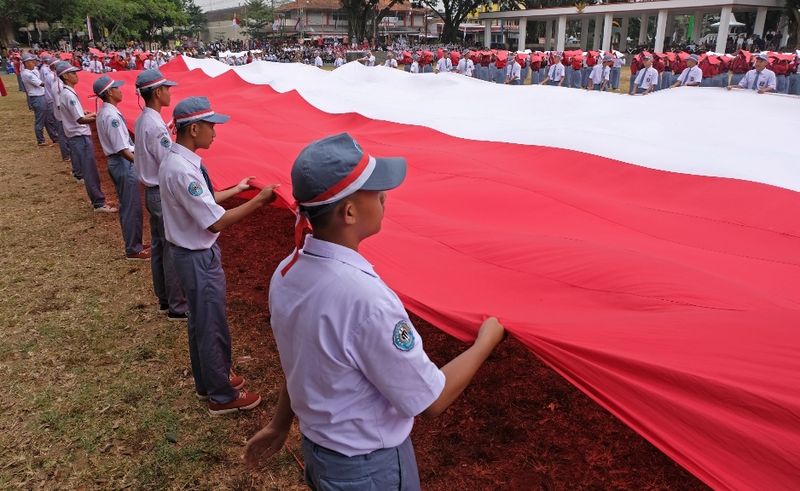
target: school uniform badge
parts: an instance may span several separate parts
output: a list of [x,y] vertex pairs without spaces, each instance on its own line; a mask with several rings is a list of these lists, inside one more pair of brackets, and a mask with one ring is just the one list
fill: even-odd
[[402,351],[409,351],[415,346],[415,336],[412,327],[404,320],[397,323],[394,328],[393,335],[393,343],[396,348]]
[[188,190],[189,194],[196,197],[201,195],[203,193],[203,189],[201,184],[196,181],[192,181],[188,186]]
[[119,121],[115,119],[112,119],[111,124],[112,127],[114,128],[118,128],[119,126]]
[[166,135],[165,135],[161,137],[160,143],[164,148],[168,148],[171,146],[171,142],[170,138]]

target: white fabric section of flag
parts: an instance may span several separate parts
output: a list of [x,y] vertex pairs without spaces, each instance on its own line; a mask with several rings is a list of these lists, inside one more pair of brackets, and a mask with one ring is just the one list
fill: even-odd
[[[697,175],[725,177],[760,182],[800,192],[800,147],[797,143],[797,119],[800,112],[800,97],[775,94],[757,94],[751,91],[727,91],[721,88],[684,87],[656,92],[647,96],[632,96],[545,86],[512,86],[490,83],[456,74],[411,74],[387,68],[369,68],[353,61],[330,73],[307,65],[260,62],[234,67],[209,59],[184,58],[189,69],[199,68],[213,78],[233,68],[246,82],[269,85],[278,92],[296,91],[312,105],[323,111],[335,114],[355,112],[372,119],[425,126],[453,136],[469,139],[538,145],[576,150],[650,168]],[[409,104],[403,101],[409,97],[416,101],[435,100],[436,104]],[[364,98],[365,93],[383,95]]]

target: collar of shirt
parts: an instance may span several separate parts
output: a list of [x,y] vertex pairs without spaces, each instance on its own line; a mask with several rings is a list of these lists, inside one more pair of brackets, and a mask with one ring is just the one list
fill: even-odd
[[148,115],[152,120],[158,122],[164,129],[168,131],[168,129],[160,113],[149,107],[144,107],[143,113]]
[[326,258],[335,260],[354,267],[374,277],[378,277],[374,270],[372,265],[362,256],[357,252],[349,248],[330,242],[314,238],[312,234],[305,237],[304,246],[302,250],[304,254]]
[[190,162],[194,166],[199,169],[203,160],[200,157],[200,156],[183,146],[177,143],[173,143],[171,147],[171,152],[173,152]]

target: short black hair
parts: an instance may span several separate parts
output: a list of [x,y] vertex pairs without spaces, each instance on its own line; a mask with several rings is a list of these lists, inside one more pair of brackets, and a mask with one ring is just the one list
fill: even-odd
[[192,125],[194,123],[188,123],[190,124],[179,125],[181,126],[176,125],[176,134],[179,136],[183,136],[188,130]]
[[159,87],[154,87],[156,88],[149,88],[139,89],[139,93],[146,103],[150,102],[154,96],[155,92],[155,90]]
[[334,211],[343,200],[339,200],[339,201],[318,207],[308,207],[300,206],[300,212],[306,216],[311,224],[313,230],[320,230],[328,227],[334,215]]
[[109,90],[107,90],[103,92],[99,97],[103,102],[108,102],[109,92]]

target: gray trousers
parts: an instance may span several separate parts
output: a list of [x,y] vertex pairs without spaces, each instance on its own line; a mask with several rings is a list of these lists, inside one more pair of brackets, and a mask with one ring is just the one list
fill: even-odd
[[90,136],[81,135],[68,138],[73,167],[73,174],[77,169],[80,173],[80,178],[83,178],[86,190],[93,207],[97,208],[105,205],[105,197],[101,189],[100,180],[95,157],[93,144]]
[[150,217],[149,221],[151,234],[151,269],[154,291],[161,305],[167,304],[172,313],[185,313],[188,309],[187,302],[177,274],[174,262],[174,256],[171,244],[165,238],[160,192],[158,187],[145,187],[145,194],[146,206]]
[[54,124],[55,120],[52,112],[49,108],[46,99],[44,95],[40,96],[29,96],[29,103],[34,113],[35,118],[34,123],[34,131],[36,139],[39,144],[45,143],[44,131],[45,127],[51,139],[54,142],[58,141],[58,133]]
[[60,142],[60,134],[61,136],[59,121],[55,118],[54,111],[55,106],[53,101],[46,101],[45,128],[48,134],[53,142]]
[[127,255],[136,254],[142,251],[142,237],[143,219],[141,199],[140,184],[132,163],[127,160],[119,154],[108,156],[108,171],[114,184],[119,202],[119,215],[123,238],[125,245],[125,251]]
[[226,279],[221,264],[220,246],[216,243],[210,249],[198,250],[191,250],[171,245],[177,273],[186,295],[189,304],[188,337],[190,359],[197,393],[208,395],[211,401],[222,404],[228,403],[238,396],[238,391],[232,388],[229,381],[231,362],[231,344],[229,330],[226,319]]
[[421,489],[413,446],[409,437],[397,447],[377,450],[365,455],[349,457],[320,446],[303,436],[302,447],[305,464],[305,482],[312,490],[327,491],[378,491],[391,490],[416,491]]
[[[68,143],[68,139],[64,133],[63,124],[60,120],[56,120],[56,124],[58,132],[58,141],[62,159],[66,159],[70,158],[70,152]],[[73,175],[75,174],[73,169]]]

